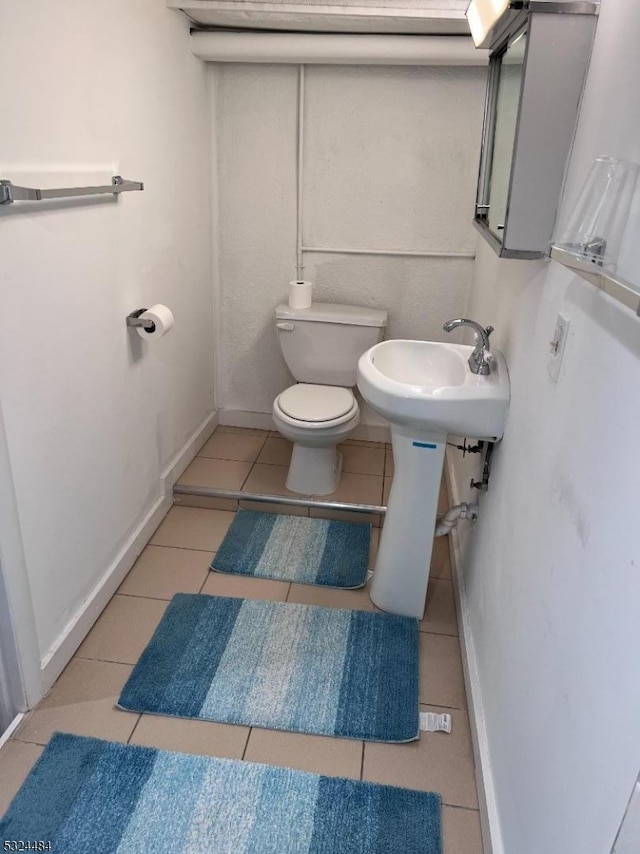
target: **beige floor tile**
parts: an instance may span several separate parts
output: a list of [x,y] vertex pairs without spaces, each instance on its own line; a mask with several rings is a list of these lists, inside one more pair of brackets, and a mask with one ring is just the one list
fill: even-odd
[[382,476],[378,476],[344,472],[341,477],[337,490],[327,496],[316,496],[323,499],[354,503],[380,505],[382,497]]
[[218,596],[276,601],[285,601],[289,590],[289,582],[233,575],[214,571],[210,571],[208,577],[202,590],[202,594]]
[[166,601],[128,596],[115,595],[110,602],[78,650],[77,655],[82,658],[129,664],[135,664],[151,638],[167,607]]
[[384,479],[383,498],[382,502],[384,506],[388,506],[389,497],[391,489],[391,486],[393,478],[385,476]]
[[238,508],[239,504],[238,500],[174,493],[173,499],[176,506],[180,506],[200,508],[212,510],[222,510],[230,512],[235,512]]
[[385,448],[385,443],[359,439],[348,439],[343,443],[349,445],[365,447],[379,450]]
[[346,590],[320,586],[292,583],[287,600],[289,602],[333,608],[372,611],[376,609],[369,596],[368,585],[362,588]]
[[449,549],[450,545],[448,536],[442,536],[434,539],[430,571],[430,577],[449,579],[452,578],[450,555]]
[[237,461],[254,462],[258,456],[265,441],[265,437],[244,434],[216,432],[198,452],[198,456],[203,457]]
[[29,772],[43,751],[43,747],[39,745],[22,743],[17,741],[9,741],[0,750],[0,817],[5,813],[10,803],[27,776]]
[[443,854],[483,854],[483,847],[479,811],[443,805],[442,812],[443,844]]
[[256,501],[242,500],[238,503],[241,508],[260,512],[300,516],[309,516],[309,508],[291,505],[270,503],[269,504]]
[[197,720],[191,720],[166,716],[142,715],[133,733],[129,743],[154,747],[159,749],[236,759],[242,758],[250,731],[249,727],[229,725]]
[[16,735],[19,740],[46,744],[55,731],[61,731],[86,736],[126,742],[133,730],[139,716],[116,708],[116,703],[123,687],[133,668],[127,665],[74,658],[65,669],[50,692],[27,717]]
[[454,636],[458,635],[458,631],[452,581],[431,577],[429,581],[426,603],[425,615],[420,624],[421,631],[425,631]]
[[459,644],[458,638],[430,633],[420,632],[420,702],[461,709],[467,708]]
[[288,467],[256,463],[253,468],[243,487],[244,491],[251,492],[263,493],[271,495],[287,495],[300,498],[304,496],[286,489],[286,480],[288,473]]
[[173,506],[151,539],[150,544],[200,550],[213,552],[217,550],[234,518],[233,512]]
[[261,429],[237,427],[233,426],[220,425],[215,429],[215,434],[233,434],[242,435],[259,436],[266,439],[270,435],[270,431]]
[[289,466],[290,462],[293,445],[289,440],[279,437],[278,438],[270,437],[266,440],[257,460],[258,463],[282,466]]
[[339,446],[341,452],[343,457],[343,472],[347,472],[374,475],[384,475],[384,450],[381,448],[372,448],[366,445],[351,445],[346,443]]
[[252,467],[252,463],[232,460],[210,459],[203,457],[196,457],[179,479],[178,484],[182,486],[188,486],[235,490],[241,489]]
[[118,594],[169,600],[178,592],[191,593],[199,592],[208,574],[209,556],[194,550],[149,545],[144,550],[118,590]]
[[393,453],[391,447],[385,449],[385,460],[384,473],[385,477],[393,477],[394,471],[394,464]]
[[252,728],[244,760],[297,769],[323,775],[338,776],[359,779],[360,775],[362,755],[362,741]]
[[356,511],[346,511],[317,508],[310,508],[310,517],[330,519],[341,521],[369,524],[379,528],[381,519],[380,514],[361,513]]
[[[440,732],[432,733],[421,732],[419,741],[396,745],[365,742],[363,773],[364,780],[425,791],[435,791],[441,794],[443,803],[477,809],[477,800],[472,749],[467,715],[464,711],[454,710],[452,714],[452,733],[448,734]],[[441,707],[421,706],[422,711],[442,712]]]

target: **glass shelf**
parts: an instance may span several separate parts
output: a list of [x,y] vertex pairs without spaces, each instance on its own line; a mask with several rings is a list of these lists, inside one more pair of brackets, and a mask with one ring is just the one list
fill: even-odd
[[616,276],[575,255],[568,251],[552,245],[550,253],[550,257],[590,282],[614,299],[632,310],[640,317],[640,287]]

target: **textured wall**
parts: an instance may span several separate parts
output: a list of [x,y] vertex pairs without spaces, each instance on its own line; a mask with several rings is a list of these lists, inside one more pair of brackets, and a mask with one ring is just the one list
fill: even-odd
[[[637,677],[640,642],[640,535],[635,515],[640,465],[636,451],[640,406],[636,391],[640,367],[640,319],[555,262],[501,261],[482,243],[479,249],[468,314],[496,327],[495,338],[507,355],[512,387],[512,399],[504,441],[497,447],[489,492],[481,498],[481,517],[473,530],[463,525],[466,602],[476,655],[500,826],[504,854],[603,854],[610,851],[638,772],[640,735],[640,682]],[[640,97],[638,93],[640,11],[624,0],[607,0],[602,5],[584,98],[570,163],[562,216],[570,211],[594,157],[601,153],[640,162]],[[558,383],[546,373],[550,344],[559,310],[571,323]],[[637,231],[628,235],[626,275],[640,285]],[[470,469],[459,463],[457,478],[462,499],[466,499]]]
[[[0,391],[41,650],[45,657],[162,492],[161,471],[212,410],[213,365],[207,76],[204,66],[190,55],[188,20],[154,0],[93,0],[90,10],[79,0],[57,4],[36,0],[28,5],[12,0],[0,5],[0,30],[5,35],[0,78],[0,102],[3,106],[0,172],[3,177],[31,171],[69,173],[61,179],[49,174],[50,182],[82,182],[84,170],[99,170],[108,176],[113,165],[127,178],[144,180],[145,192],[124,194],[116,204],[111,198],[13,207],[1,211]],[[163,301],[175,311],[176,327],[167,337],[149,347],[125,329],[125,317],[132,309]]]
[[[482,120],[485,69],[474,68],[308,67],[306,73],[303,243],[309,247],[474,252],[475,235],[471,225]],[[212,68],[217,124],[220,240],[221,382],[219,403],[223,409],[270,412],[273,398],[291,381],[278,348],[272,317],[274,305],[286,297],[288,281],[295,277],[297,77],[296,66],[226,66]],[[390,314],[389,335],[440,338],[442,322],[463,310],[467,298],[473,261],[463,260],[308,253],[305,257],[305,276],[316,283],[316,298],[387,308]]]

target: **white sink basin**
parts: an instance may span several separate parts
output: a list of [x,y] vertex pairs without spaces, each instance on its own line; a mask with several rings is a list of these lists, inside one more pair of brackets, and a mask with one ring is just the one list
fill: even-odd
[[493,350],[490,374],[478,375],[471,372],[468,362],[473,347],[425,341],[391,340],[375,345],[360,358],[358,366],[358,388],[371,406],[390,421],[395,470],[370,590],[371,599],[380,609],[421,619],[424,611],[447,434],[487,440],[502,438],[510,395],[509,377],[502,353]]
[[358,386],[362,394],[372,407],[393,423],[402,424],[435,434],[451,434],[479,439],[495,439],[502,438],[510,394],[509,379],[504,356],[498,351],[492,351],[491,374],[484,376],[472,374],[467,363],[473,347],[448,343],[398,339],[381,342],[370,349],[360,358],[358,368]]

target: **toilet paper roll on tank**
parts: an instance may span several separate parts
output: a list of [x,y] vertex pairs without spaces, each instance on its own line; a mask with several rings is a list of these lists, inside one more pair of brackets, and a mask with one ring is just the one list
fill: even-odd
[[155,304],[141,314],[139,319],[152,321],[153,327],[146,328],[142,326],[137,327],[138,335],[145,340],[159,339],[169,332],[172,328],[174,324],[174,317],[172,312],[166,305],[160,304]]
[[312,301],[312,290],[313,286],[310,281],[298,280],[294,280],[289,283],[289,307],[293,309],[303,309],[311,307]]

